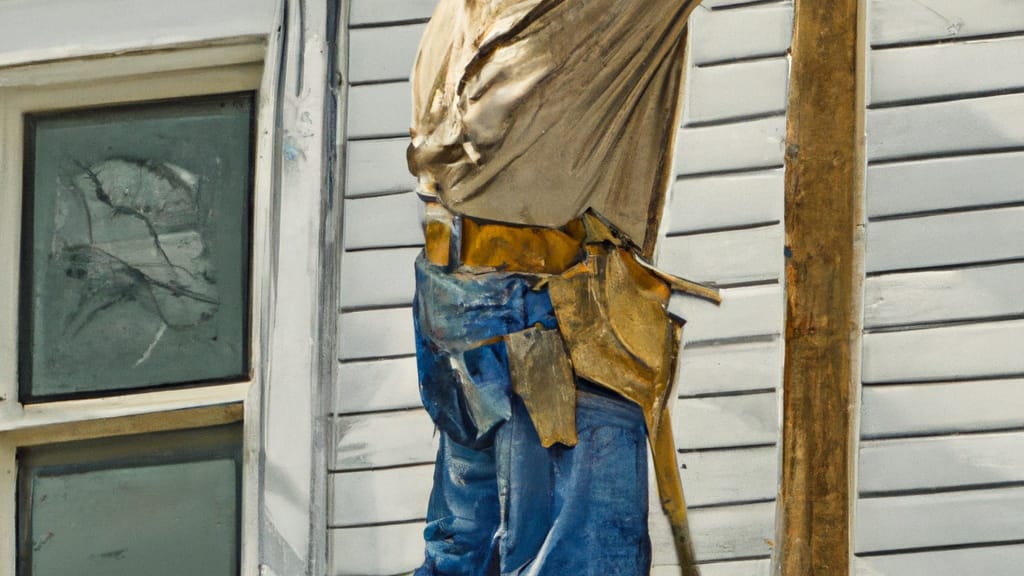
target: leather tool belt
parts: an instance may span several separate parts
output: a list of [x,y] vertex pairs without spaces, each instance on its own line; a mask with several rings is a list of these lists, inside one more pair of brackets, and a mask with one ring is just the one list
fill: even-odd
[[523,397],[545,447],[557,442],[575,445],[575,425],[564,421],[574,410],[570,404],[576,377],[584,378],[641,406],[653,441],[660,428],[662,413],[669,407],[682,321],[668,314],[667,305],[672,291],[682,291],[718,302],[717,290],[661,272],[642,259],[635,244],[594,211],[589,211],[558,229],[488,222],[452,214],[437,202],[426,203],[426,258],[437,265],[455,269],[485,269],[538,276],[537,289],[547,288],[559,324],[558,330],[531,329],[505,337],[514,392]]
[[627,237],[594,211],[590,210],[559,228],[549,228],[491,222],[454,214],[431,197],[425,197],[425,255],[430,262],[453,270],[461,266],[540,275],[560,275],[589,257],[585,247],[603,242],[620,247],[629,252],[635,263],[666,284],[670,291],[688,294],[717,303],[721,301],[718,290],[710,286],[687,280],[658,269],[643,259],[637,246]]
[[558,324],[557,330],[537,326],[501,337],[505,342],[512,389],[523,400],[543,446],[576,444],[575,408],[576,378],[584,378],[638,404],[644,412],[662,506],[669,518],[677,551],[683,566],[693,568],[694,556],[686,515],[686,506],[679,474],[670,412],[683,321],[669,314],[667,305],[672,292],[682,292],[720,304],[718,290],[660,271],[642,258],[636,245],[592,209],[559,229],[493,223],[452,215],[436,201],[426,204],[426,259],[449,270],[481,268],[537,276],[536,290],[547,288]]
[[583,245],[579,218],[559,229],[514,225],[490,222],[452,214],[437,201],[426,202],[425,227],[425,255],[432,263],[452,269],[462,266],[473,268],[491,268],[500,271],[534,274],[559,274],[581,260]]

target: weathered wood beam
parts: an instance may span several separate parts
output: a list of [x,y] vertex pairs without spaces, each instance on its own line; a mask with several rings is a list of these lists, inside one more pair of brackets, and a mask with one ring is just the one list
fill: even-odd
[[778,576],[849,575],[851,479],[854,459],[853,422],[855,362],[859,329],[859,257],[856,249],[860,214],[861,151],[858,70],[858,0],[823,2],[796,0],[787,132],[785,222],[787,249],[786,274],[787,283],[786,342],[784,377],[782,483],[780,489],[778,547],[775,572]]

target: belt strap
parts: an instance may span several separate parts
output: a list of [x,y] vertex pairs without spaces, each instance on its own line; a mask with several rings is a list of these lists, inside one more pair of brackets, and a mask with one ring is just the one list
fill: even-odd
[[580,261],[584,253],[582,238],[565,230],[581,229],[572,222],[563,229],[559,229],[488,222],[465,216],[453,216],[438,203],[428,201],[426,208],[425,238],[426,242],[425,252],[427,259],[436,265],[454,267],[459,265],[493,268],[505,271],[540,274],[559,274]]
[[628,248],[634,255],[638,264],[646,268],[666,283],[671,291],[688,294],[720,304],[721,298],[716,288],[687,280],[660,270],[642,259],[632,242],[622,237],[601,217],[590,211],[559,228],[549,228],[484,221],[463,215],[454,215],[436,200],[425,198],[425,254],[428,260],[436,265],[453,268],[463,265],[496,269],[511,272],[558,275],[586,259],[585,244],[605,241]]

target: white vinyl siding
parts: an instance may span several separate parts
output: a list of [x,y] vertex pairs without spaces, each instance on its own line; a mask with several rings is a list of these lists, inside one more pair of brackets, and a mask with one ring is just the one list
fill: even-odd
[[423,243],[414,181],[404,162],[411,114],[409,77],[421,34],[437,0],[350,0],[347,136],[344,190],[344,213],[338,344],[340,366],[334,396],[329,525],[330,567],[332,575],[390,575],[410,572],[423,561],[423,531],[437,441],[434,426],[419,400],[411,308],[414,287],[413,262]]
[[1024,341],[1024,188],[1021,184],[1024,125],[1024,5],[1015,0],[984,0],[968,3],[951,0],[871,0],[869,8],[869,39],[867,141],[865,291],[858,499],[855,510],[855,570],[858,575],[941,576],[962,574],[1017,575],[1024,555],[1021,518],[1024,514],[1024,461],[1019,456],[1024,445],[1024,360],[1020,344]]
[[[675,159],[677,178],[666,206],[665,236],[659,243],[658,266],[697,281],[713,282],[721,287],[722,306],[686,297],[674,297],[671,308],[687,319],[679,376],[679,397],[673,415],[681,472],[698,562],[703,576],[766,576],[770,573],[779,472],[779,403],[782,382],[784,230],[784,143],[793,3],[717,1],[704,3],[691,16],[683,118]],[[655,544],[653,575],[679,574],[668,527],[652,502],[652,538]]]

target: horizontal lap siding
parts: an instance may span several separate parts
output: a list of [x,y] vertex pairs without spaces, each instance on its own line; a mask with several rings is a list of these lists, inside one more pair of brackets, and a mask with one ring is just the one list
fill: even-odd
[[961,0],[869,0],[870,18],[869,35],[871,45],[876,47],[944,40],[951,40],[1010,33],[1020,33],[1024,28],[1024,9],[1017,0],[972,0],[968,3]]
[[[747,560],[713,563],[705,563],[701,565],[701,576],[770,576],[770,560],[763,560]],[[678,576],[679,571],[677,566],[654,566],[651,572],[651,576]]]
[[1024,152],[998,152],[922,160],[916,160],[870,165],[867,172],[867,187],[871,192],[867,198],[867,214],[869,218],[881,218],[933,211],[945,211],[969,208],[1024,203],[1024,186],[1019,185],[1024,179]]
[[[676,179],[666,207],[666,237],[660,244],[660,266],[684,276],[724,286],[722,307],[687,297],[674,297],[671,310],[687,319],[675,415],[676,434],[697,553],[704,576],[766,576],[769,568],[778,474],[778,390],[781,376],[782,328],[782,147],[792,4],[718,0],[698,9],[693,20],[692,50]],[[409,0],[353,0],[344,234],[339,345],[340,372],[335,401],[331,524],[332,558],[334,574],[397,574],[410,571],[422,560],[422,532],[437,440],[431,421],[419,403],[410,306],[414,287],[412,263],[422,244],[419,202],[405,164],[409,110],[408,70],[432,2]],[[676,560],[667,525],[652,498],[652,535],[657,576],[672,571]],[[728,30],[732,40],[722,44],[719,31]]]
[[997,430],[1024,429],[1024,380],[1017,378],[998,378],[990,380],[974,380],[916,384],[898,384],[866,386],[863,392],[862,421],[861,434],[864,439],[888,438],[906,436],[947,435]]
[[1024,482],[1024,432],[1001,432],[993,433],[903,439],[867,442],[862,445],[860,476],[860,490],[865,493],[877,493],[919,490],[923,485],[935,490],[947,490],[967,486],[983,486],[987,484],[1007,484]]
[[346,204],[346,212],[344,218],[345,245],[347,250],[354,250],[422,245],[423,237],[420,227],[421,203],[414,192],[351,199]]
[[1024,320],[994,321],[886,332],[872,332],[865,334],[863,341],[863,381],[869,384],[919,382],[1005,377],[1024,373],[1024,354],[1020,354],[1020,345],[1024,336]]
[[410,143],[408,135],[400,137],[358,141],[349,141],[347,150],[345,198],[349,198],[378,196],[403,192],[412,192],[415,188],[415,179],[407,170],[405,152]]
[[984,0],[968,3],[951,0],[872,0],[870,7],[869,109],[867,115],[866,269],[862,377],[861,437],[855,529],[856,572],[858,576],[983,574],[997,576],[1018,574],[1022,557],[1020,517],[1024,514],[1024,355],[1019,344],[1024,340],[1024,188],[1020,185],[1024,160],[1024,4],[1011,0]]
[[350,6],[349,23],[352,28],[387,25],[397,22],[426,21],[430,16],[438,0],[350,0]]
[[721,290],[722,304],[718,306],[708,302],[685,296],[675,296],[669,306],[670,311],[688,320],[683,330],[683,341],[689,347],[717,346],[728,343],[753,340],[774,339],[782,333],[782,287],[778,284],[767,284],[755,286],[728,288]]
[[680,272],[697,281],[714,282],[721,286],[744,283],[773,281],[777,280],[783,257],[783,226],[777,223],[755,228],[705,233],[667,238],[662,241],[661,262],[671,262]]
[[992,96],[974,97],[960,100],[868,110],[867,123],[869,135],[867,153],[870,161],[895,161],[919,158],[953,156],[962,154],[987,153],[1019,149],[1024,141],[1024,94],[1007,94]]
[[410,84],[406,81],[353,86],[349,88],[348,135],[350,139],[367,140],[391,139],[407,136],[410,124],[411,94]]
[[[691,44],[690,59],[692,65],[699,66],[733,61],[775,57],[786,55],[790,45],[793,19],[792,1],[782,1],[751,6],[715,7],[713,2],[705,2],[695,10],[691,18],[693,40]],[[768,91],[774,88],[765,86]]]
[[1018,542],[1024,539],[1024,487],[1017,486],[995,489],[966,490],[860,499],[857,508],[858,519],[856,533],[858,553],[983,544],[1001,541]]
[[764,389],[781,371],[781,352],[782,342],[774,336],[770,336],[765,340],[749,342],[718,343],[708,346],[699,346],[689,341],[687,351],[680,359],[678,390],[681,396],[704,396],[723,390],[738,392]]
[[410,356],[382,360],[350,361],[342,363],[339,372],[338,392],[335,396],[335,413],[354,412],[362,413],[386,410],[413,408],[421,406],[417,381],[417,369],[415,356]]
[[680,130],[675,160],[678,173],[683,176],[691,176],[780,168],[783,163],[783,146],[786,124],[784,115],[725,124],[704,125]]
[[897,554],[857,558],[855,576],[963,576],[968,574],[989,575],[1013,575],[1019,573],[1020,566],[1024,565],[1024,545],[1010,545]]
[[1024,316],[1024,263],[1011,262],[877,276],[867,279],[865,299],[865,327],[870,328],[970,320],[980,321],[989,318],[1004,318]]
[[350,30],[349,45],[350,61],[348,74],[350,83],[356,85],[374,82],[387,82],[402,83],[407,80],[415,60],[418,43],[427,25],[400,25]]
[[[422,464],[433,460],[436,441],[433,424],[425,410],[421,408],[378,413],[343,415],[337,417],[335,425],[335,461],[332,469],[339,471],[368,469]],[[351,522],[358,523],[357,519],[350,519]]]
[[[691,510],[687,514],[697,562],[706,566],[738,559],[767,558],[771,552],[771,536],[773,532],[775,507],[774,501],[750,504],[740,504]],[[666,525],[652,520],[651,538],[654,549],[653,562],[655,567],[676,565],[671,532]],[[702,575],[707,569],[713,573],[713,568],[702,567]]]
[[685,178],[677,180],[674,185],[668,209],[668,235],[676,235],[758,225],[772,225],[782,221],[783,199],[779,192],[783,187],[784,172],[781,167],[751,173]]
[[781,56],[728,65],[693,67],[687,80],[685,121],[692,124],[739,119],[750,116],[779,115],[785,113],[787,85],[776,80],[788,74],[788,59]]
[[337,576],[391,576],[409,573],[417,566],[423,562],[423,521],[419,520],[410,522],[332,529],[330,534],[333,573]]
[[[376,310],[364,310],[342,313],[339,330],[340,361],[364,361],[392,357],[413,355],[415,351],[411,308],[387,308]],[[378,274],[378,271],[370,271],[370,274]],[[372,276],[367,276],[367,281],[371,281]]]
[[345,253],[342,266],[347,266],[354,271],[372,271],[372,276],[350,274],[342,279],[342,289],[346,296],[343,305],[344,309],[357,309],[363,307],[407,305],[411,303],[414,289],[414,279],[413,264],[421,249],[416,247],[379,250],[371,250]]
[[774,444],[778,433],[778,410],[775,390],[761,393],[678,399],[673,414],[673,419],[677,448],[681,450],[703,450]]
[[682,467],[682,479],[687,491],[687,503],[692,508],[720,506],[727,503],[770,501],[774,499],[777,491],[775,484],[778,473],[778,457],[773,445],[767,446],[714,451],[686,451],[678,456]]
[[[1024,36],[941,44],[877,51],[873,56],[871,69],[872,77],[870,100],[872,105],[893,105],[901,102],[930,99],[951,99],[964,96],[1006,90],[1020,90],[1024,83]],[[935,66],[934,62],[941,62],[943,66]],[[978,65],[982,61],[987,65]]]
[[[770,569],[778,479],[779,393],[781,377],[783,310],[783,157],[788,66],[787,58],[792,28],[792,3],[705,2],[692,16],[683,127],[679,131],[675,165],[678,176],[667,203],[665,229],[668,235],[659,244],[658,265],[687,278],[722,285],[722,306],[685,296],[675,296],[669,308],[686,320],[673,422],[697,559],[705,576],[767,576]],[[656,546],[654,575],[672,572],[677,561],[671,549],[669,526],[652,514],[652,538]]]
[[333,458],[329,464],[331,497],[329,521],[332,575],[390,575],[411,572],[423,559],[423,528],[437,442],[435,428],[419,399],[411,309],[414,286],[413,263],[423,243],[415,181],[405,164],[411,103],[408,76],[414,62],[418,43],[436,0],[351,0],[350,11],[346,169],[345,173],[342,271],[339,310],[339,370],[333,409]]
[[1020,224],[1024,221],[1024,206],[944,214],[906,219],[869,222],[866,237],[867,249],[866,270],[869,274],[898,270],[917,269],[1018,259],[1024,257],[1024,235]]

